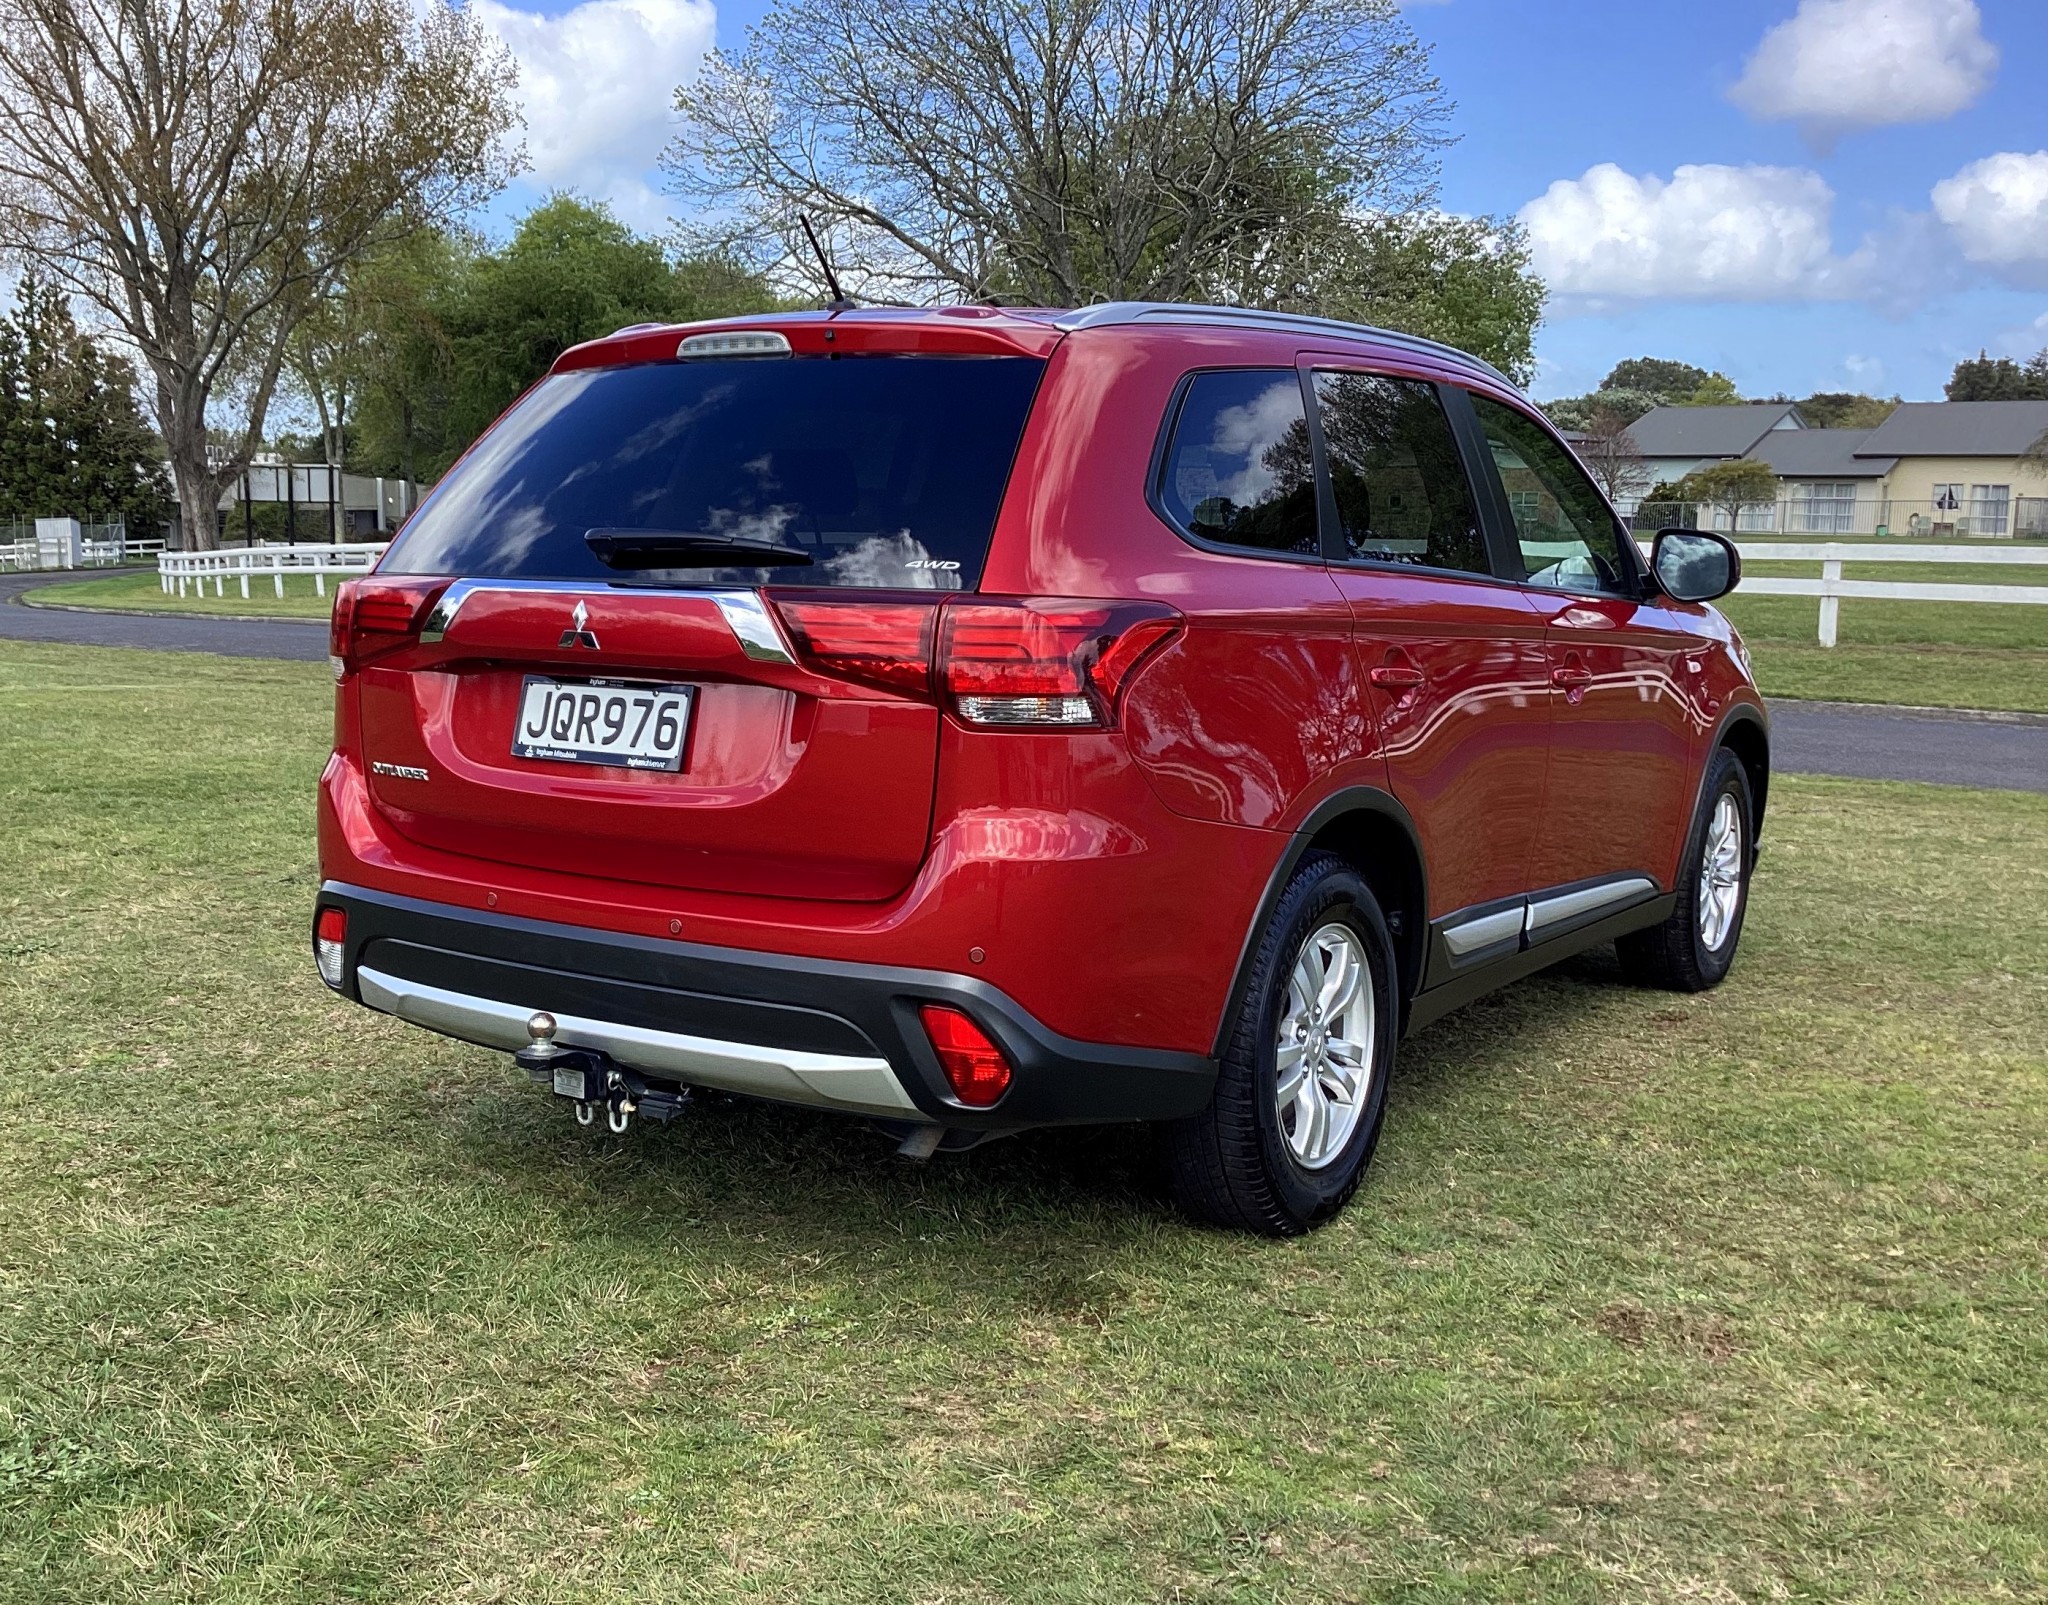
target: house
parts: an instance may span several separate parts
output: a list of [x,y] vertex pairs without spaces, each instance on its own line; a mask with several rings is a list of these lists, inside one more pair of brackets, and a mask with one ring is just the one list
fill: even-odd
[[[1659,406],[1629,426],[1628,433],[1647,469],[1646,487],[1662,482],[1674,483],[1696,469],[1712,463],[1745,457],[1766,436],[1803,430],[1804,422],[1792,402],[1776,402],[1712,406]],[[1633,513],[1636,498],[1624,498],[1619,511]]]
[[1856,455],[1888,462],[1882,482],[1888,532],[1894,535],[2004,537],[2016,535],[2048,536],[2048,461],[2028,454],[2048,439],[2048,401],[1904,403],[1862,441]]
[[1804,534],[1831,535],[1874,531],[1886,516],[1886,482],[1898,459],[1867,453],[1869,429],[1772,429],[1744,454],[1769,466],[1780,480],[1779,506],[1744,510],[1741,527]]

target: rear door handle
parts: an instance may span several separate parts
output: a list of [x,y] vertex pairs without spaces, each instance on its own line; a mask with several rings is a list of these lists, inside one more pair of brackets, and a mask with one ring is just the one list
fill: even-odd
[[1551,683],[1557,688],[1576,688],[1583,687],[1591,683],[1593,677],[1591,672],[1581,667],[1558,667],[1551,670]]
[[1419,688],[1426,683],[1426,675],[1421,669],[1408,665],[1381,665],[1370,670],[1369,679],[1373,685],[1385,689],[1406,691]]

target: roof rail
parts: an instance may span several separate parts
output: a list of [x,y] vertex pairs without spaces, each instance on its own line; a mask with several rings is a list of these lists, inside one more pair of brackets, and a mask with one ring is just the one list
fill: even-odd
[[1065,331],[1153,321],[1217,325],[1248,325],[1306,333],[1323,333],[1351,339],[1365,338],[1446,359],[1481,372],[1519,391],[1519,387],[1490,363],[1454,347],[1411,334],[1333,319],[1250,308],[1178,303],[1107,302],[1061,314],[1054,322]]

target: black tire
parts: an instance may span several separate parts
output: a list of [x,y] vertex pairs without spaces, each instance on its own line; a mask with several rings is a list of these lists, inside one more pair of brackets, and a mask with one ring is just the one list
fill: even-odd
[[[1297,868],[1255,945],[1248,985],[1229,1026],[1214,1097],[1204,1113],[1164,1129],[1168,1173],[1175,1199],[1190,1216],[1217,1226],[1273,1237],[1299,1236],[1335,1216],[1355,1191],[1379,1137],[1396,1040],[1399,1008],[1394,953],[1382,912],[1361,877],[1340,858],[1316,852]],[[1369,970],[1373,1004],[1371,1059],[1355,1127],[1332,1158],[1312,1169],[1303,1167],[1290,1147],[1288,1126],[1278,1105],[1278,1037],[1292,975],[1305,943],[1330,924],[1343,924],[1359,939]]]
[[[1699,992],[1717,985],[1726,977],[1735,957],[1746,912],[1750,878],[1755,860],[1755,817],[1750,783],[1744,765],[1730,749],[1722,746],[1713,757],[1680,865],[1675,909],[1663,923],[1619,938],[1615,946],[1625,976],[1635,984],[1682,992]],[[1740,828],[1737,897],[1733,915],[1718,943],[1708,945],[1700,918],[1704,865],[1710,828],[1723,798],[1733,797]]]

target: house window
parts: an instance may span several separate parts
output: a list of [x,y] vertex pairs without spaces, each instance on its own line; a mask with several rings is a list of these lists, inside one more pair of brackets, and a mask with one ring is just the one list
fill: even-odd
[[1965,504],[1964,500],[1965,486],[1959,483],[1937,483],[1932,486],[1931,512],[1933,525],[1938,528],[1957,524]]
[[1842,534],[1854,533],[1857,486],[1852,482],[1812,482],[1795,484],[1792,488],[1791,503],[1792,528],[1801,533]]
[[1967,533],[1976,536],[2003,536],[2007,535],[2011,493],[2009,485],[1994,485],[1976,484],[1971,486]]

